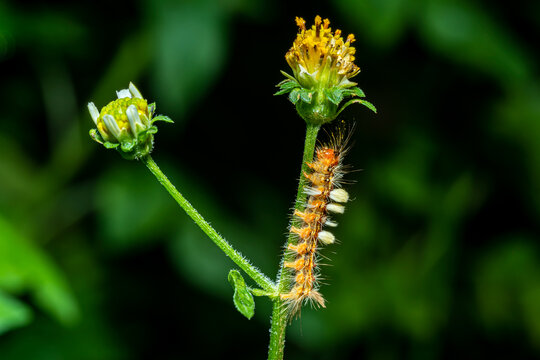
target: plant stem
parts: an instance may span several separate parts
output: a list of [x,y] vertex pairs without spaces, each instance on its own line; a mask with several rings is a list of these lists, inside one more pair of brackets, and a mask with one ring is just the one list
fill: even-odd
[[[283,308],[283,302],[278,295],[274,301],[271,324],[269,351],[268,360],[282,360],[284,355],[285,336],[288,314]],[[304,192],[307,180],[303,174],[308,170],[307,163],[312,161],[318,133],[320,125],[307,125],[303,157],[295,206],[295,210],[301,210],[302,206],[305,202],[307,196]],[[283,265],[285,261],[291,261],[285,250],[277,277],[277,286],[278,294],[286,293],[289,288],[291,283],[290,277],[282,276],[283,270]],[[289,234],[285,248],[294,240],[293,234]],[[296,221],[293,217],[293,223]]]
[[245,258],[238,252],[222,237],[215,230],[182,195],[169,180],[156,164],[150,155],[146,155],[141,160],[188,215],[219,248],[263,289],[271,293],[275,293],[277,288],[275,284],[265,275],[256,268]]

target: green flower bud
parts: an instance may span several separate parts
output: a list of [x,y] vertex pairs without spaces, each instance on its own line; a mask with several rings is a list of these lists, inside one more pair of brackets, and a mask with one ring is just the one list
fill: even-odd
[[89,112],[97,128],[90,130],[90,135],[94,140],[108,148],[115,148],[127,159],[138,159],[150,153],[153,147],[153,136],[157,131],[157,127],[153,124],[157,121],[173,122],[170,118],[161,115],[153,117],[155,110],[155,103],[149,105],[135,86],[131,82],[128,89],[117,91],[117,99],[111,102],[101,109],[101,113],[91,101],[88,105]]
[[335,119],[344,108],[353,103],[361,103],[376,112],[375,106],[365,100],[353,99],[339,107],[340,103],[347,97],[365,97],[364,93],[350,79],[358,74],[360,70],[354,63],[355,48],[350,45],[355,41],[354,35],[350,34],[344,41],[341,35],[341,30],[337,29],[334,34],[329,26],[330,21],[317,16],[314,24],[310,29],[306,29],[304,19],[296,17],[296,22],[300,30],[291,48],[287,53],[285,57],[293,72],[292,76],[283,72],[287,79],[276,85],[281,89],[275,95],[288,94],[290,101],[296,105],[297,112],[308,124],[321,125]]

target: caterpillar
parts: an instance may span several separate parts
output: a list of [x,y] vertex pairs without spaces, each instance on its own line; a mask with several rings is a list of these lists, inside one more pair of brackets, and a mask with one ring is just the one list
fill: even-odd
[[293,225],[289,228],[296,241],[288,244],[289,259],[294,258],[294,261],[285,261],[283,265],[293,279],[291,287],[288,292],[280,295],[281,299],[284,300],[290,318],[294,317],[300,310],[304,303],[309,302],[320,307],[325,307],[325,299],[319,291],[318,282],[320,277],[318,265],[320,256],[317,252],[321,246],[333,244],[336,240],[332,232],[322,229],[326,227],[334,227],[338,225],[330,218],[330,213],[341,214],[345,211],[344,205],[349,199],[349,194],[341,186],[343,180],[344,168],[342,161],[346,151],[346,144],[350,136],[344,138],[342,130],[327,144],[317,147],[313,161],[306,164],[309,171],[303,174],[309,184],[303,189],[308,198],[302,210],[295,210],[293,216]]

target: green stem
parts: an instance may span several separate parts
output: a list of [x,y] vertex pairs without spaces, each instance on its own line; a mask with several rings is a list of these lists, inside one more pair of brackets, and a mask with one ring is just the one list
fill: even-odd
[[238,252],[222,237],[214,229],[182,195],[168,179],[164,173],[159,168],[150,155],[148,155],[140,159],[148,168],[187,214],[220,249],[261,287],[265,290],[271,293],[276,293],[276,285],[265,275],[256,268],[245,258]]
[[[283,308],[283,302],[278,296],[274,301],[271,324],[270,335],[270,340],[268,360],[282,360],[284,355],[285,335],[288,315]],[[307,180],[303,174],[308,171],[307,163],[312,161],[318,133],[320,126],[307,124],[307,126],[303,157],[297,194],[295,205],[295,210],[302,210],[302,205],[305,203],[307,196],[304,192]],[[279,294],[287,292],[291,284],[291,277],[282,276],[283,270],[283,265],[285,261],[290,261],[289,257],[285,251],[277,277],[277,288]],[[290,234],[285,245],[286,250],[288,245],[293,242],[294,238],[293,234]],[[293,217],[293,223],[295,222]]]

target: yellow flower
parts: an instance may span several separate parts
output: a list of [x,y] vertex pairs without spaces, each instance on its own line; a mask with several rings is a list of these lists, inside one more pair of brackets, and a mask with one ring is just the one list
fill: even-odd
[[[376,112],[375,107],[370,103],[362,99],[366,95],[350,79],[360,73],[360,69],[354,62],[356,49],[351,45],[355,40],[354,35],[350,34],[344,41],[339,28],[333,33],[328,19],[322,20],[320,16],[316,16],[314,24],[308,30],[304,19],[296,17],[296,22],[299,28],[297,36],[285,57],[293,72],[293,76],[282,72],[286,79],[277,85],[280,89],[275,95],[289,94],[289,100],[296,105],[297,112],[308,124],[319,125],[333,121],[345,107],[358,102]],[[340,107],[340,103],[348,96],[353,98]]]
[[96,106],[91,101],[87,106],[99,132],[105,141],[113,143],[118,143],[125,139],[136,136],[139,131],[147,128],[150,124],[150,110],[147,103],[133,83],[130,83],[128,89],[117,91],[117,99],[111,102],[102,108],[101,112],[98,111]]
[[134,84],[130,83],[128,89],[117,91],[117,99],[108,103],[100,112],[93,102],[88,103],[88,109],[97,129],[91,129],[90,134],[93,139],[107,148],[115,148],[120,151],[125,158],[132,159],[137,159],[150,153],[153,146],[153,136],[157,131],[157,127],[152,124],[156,121],[160,121],[173,122],[167,116],[159,116],[153,117],[155,109],[155,104],[148,104]]
[[329,19],[322,20],[320,16],[315,16],[315,24],[307,30],[303,18],[296,17],[296,22],[300,30],[291,48],[287,53],[285,57],[294,74],[294,76],[301,85],[306,88],[331,88],[335,86],[351,87],[356,84],[348,80],[360,72],[360,68],[354,64],[355,49],[351,44],[355,41],[354,34],[349,34],[345,41],[341,35],[341,30],[337,29],[333,34]]

